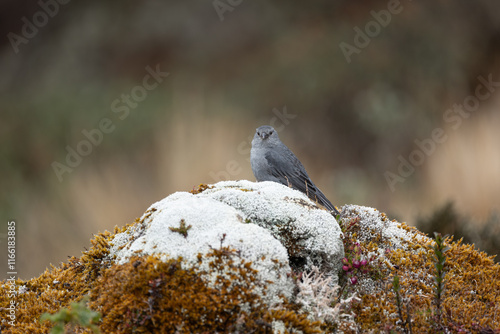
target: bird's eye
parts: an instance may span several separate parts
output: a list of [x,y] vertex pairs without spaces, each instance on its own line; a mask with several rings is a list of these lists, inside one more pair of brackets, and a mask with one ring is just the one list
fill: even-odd
[[272,129],[269,133],[270,136],[273,132]]

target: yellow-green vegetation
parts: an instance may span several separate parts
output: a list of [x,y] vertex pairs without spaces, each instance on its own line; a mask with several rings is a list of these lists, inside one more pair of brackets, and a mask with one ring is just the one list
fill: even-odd
[[100,313],[90,310],[86,305],[89,298],[90,297],[86,296],[79,302],[72,303],[69,308],[64,308],[54,314],[45,313],[40,317],[40,322],[47,321],[51,321],[54,325],[51,330],[51,334],[65,334],[65,328],[68,324],[71,326],[81,325],[82,327],[91,329],[94,334],[100,334],[100,330],[96,324],[100,319]]
[[179,228],[171,227],[169,227],[170,230],[174,232],[178,233],[184,236],[184,238],[187,238],[189,228],[190,230],[192,226],[193,225],[190,225],[186,226],[185,221],[184,219],[181,219]]

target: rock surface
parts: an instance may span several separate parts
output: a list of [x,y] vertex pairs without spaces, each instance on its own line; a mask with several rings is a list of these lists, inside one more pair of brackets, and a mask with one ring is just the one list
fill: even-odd
[[275,182],[262,182],[256,183],[243,180],[241,181],[229,181],[217,183],[212,189],[208,189],[198,195],[215,199],[237,209],[247,221],[260,226],[267,230],[286,247],[293,269],[297,271],[311,270],[314,265],[327,274],[335,277],[334,282],[341,267],[341,262],[344,252],[341,236],[341,230],[336,220],[329,212],[310,200],[305,194]]
[[[247,181],[229,181],[218,183],[199,193],[177,192],[151,206],[137,223],[124,232],[116,235],[111,242],[110,256],[118,263],[125,263],[130,256],[160,254],[164,259],[181,257],[188,263],[196,263],[198,254],[205,254],[215,247],[228,246],[238,251],[241,257],[253,264],[263,282],[273,282],[267,286],[269,304],[280,302],[277,296],[291,297],[294,285],[290,276],[290,260],[294,269],[304,271],[316,266],[338,281],[337,275],[344,254],[339,225],[331,214],[310,201],[305,195],[295,190],[273,182],[254,183]],[[181,232],[184,225],[185,235]]]

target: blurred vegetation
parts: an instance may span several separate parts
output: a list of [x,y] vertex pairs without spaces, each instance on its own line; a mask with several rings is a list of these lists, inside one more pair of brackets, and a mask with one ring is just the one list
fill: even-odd
[[[374,19],[370,12],[387,9],[388,1],[321,1],[317,3],[245,1],[219,18],[212,2],[132,1],[103,1],[70,2],[59,7],[58,13],[15,53],[7,37],[9,33],[22,34],[24,16],[30,21],[41,8],[37,1],[7,0],[1,2],[0,29],[4,37],[0,42],[0,172],[1,178],[0,219],[18,221],[18,267],[23,279],[40,273],[47,265],[79,252],[91,233],[125,223],[142,214],[150,204],[175,191],[191,189],[195,184],[217,182],[213,175],[223,176],[230,161],[236,161],[240,169],[228,176],[253,180],[248,161],[248,140],[257,126],[270,123],[277,109],[295,115],[279,134],[301,159],[315,181],[334,204],[352,203],[373,206],[411,224],[419,217],[427,216],[449,198],[457,204],[459,214],[473,217],[480,226],[499,226],[492,217],[500,211],[500,137],[497,130],[500,123],[498,95],[486,101],[457,131],[445,127],[442,117],[445,110],[474,92],[480,75],[500,78],[500,3],[487,0],[417,2],[401,1],[402,9],[348,64],[339,46],[342,41],[353,45],[356,26],[361,28]],[[383,172],[397,170],[399,155],[406,157],[415,149],[414,140],[428,138],[435,127],[444,127],[450,138],[392,193],[388,187]],[[95,129],[102,118],[110,118],[117,127],[60,183],[50,164],[65,161],[67,145],[73,148],[84,138],[81,131]],[[112,102],[142,83],[148,65],[171,74],[121,121],[111,108]],[[491,252],[498,253],[498,246],[491,245]]]
[[[498,237],[500,234],[500,218],[497,213],[492,214],[486,221],[476,221],[473,219],[459,214],[452,202],[446,202],[443,206],[439,207],[430,217],[420,217],[416,223],[420,230],[431,235],[435,231],[440,231],[446,234],[453,235],[456,240],[463,238],[464,243],[474,244],[476,248],[489,254],[497,254],[500,249],[500,240]],[[497,263],[500,259],[498,257],[494,259]]]

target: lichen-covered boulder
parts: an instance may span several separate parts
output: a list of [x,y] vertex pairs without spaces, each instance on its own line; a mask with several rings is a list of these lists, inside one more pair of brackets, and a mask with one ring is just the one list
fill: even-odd
[[296,190],[274,182],[261,182],[257,183],[242,180],[220,182],[209,187],[197,196],[215,199],[238,210],[246,222],[258,225],[267,230],[286,247],[292,267],[297,271],[311,271],[313,266],[318,268],[328,275],[333,276],[334,282],[337,282],[337,274],[341,267],[341,260],[344,254],[340,228],[336,220],[330,213],[313,202],[304,194]]
[[338,224],[329,212],[318,207],[300,192],[273,182],[254,183],[247,181],[220,182],[195,194],[184,192],[175,193],[152,205],[138,222],[122,233],[116,235],[111,242],[110,258],[114,258],[117,263],[125,263],[131,256],[159,255],[165,260],[180,257],[187,263],[196,264],[200,254],[206,254],[215,248],[226,246],[236,250],[241,257],[252,264],[262,282],[266,282],[267,294],[265,298],[271,305],[279,303],[281,297],[290,298],[294,287],[290,274],[289,257],[300,271],[316,266],[325,271],[337,281],[337,273],[340,268],[343,255],[343,247]]
[[287,275],[290,271],[286,249],[266,230],[256,225],[245,223],[241,215],[236,209],[210,198],[197,197],[186,192],[172,195],[152,205],[146,212],[139,223],[133,225],[126,231],[115,236],[111,242],[110,257],[116,256],[116,262],[125,263],[131,256],[158,255],[164,260],[182,257],[186,265],[195,265],[198,261],[199,254],[205,255],[213,249],[217,249],[221,247],[229,247],[235,250],[245,260],[252,263],[252,267],[257,270],[260,280],[268,282],[268,299],[270,304],[276,303],[279,294],[289,298],[293,289],[293,283]]

